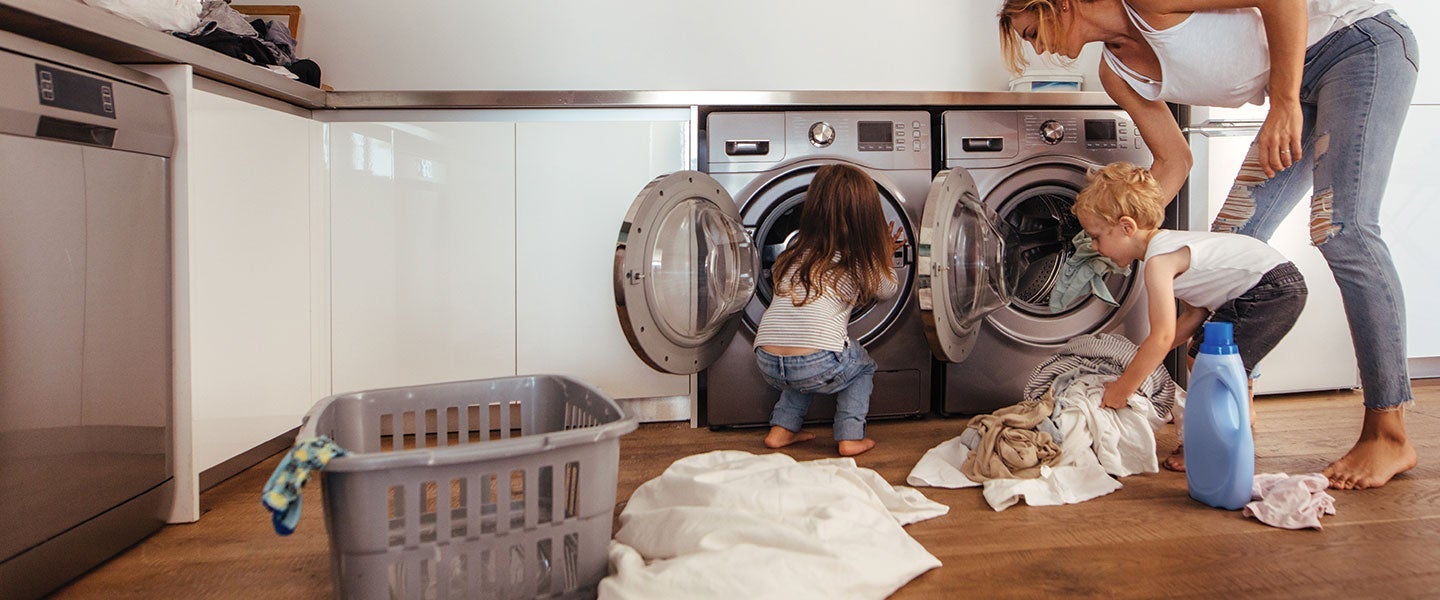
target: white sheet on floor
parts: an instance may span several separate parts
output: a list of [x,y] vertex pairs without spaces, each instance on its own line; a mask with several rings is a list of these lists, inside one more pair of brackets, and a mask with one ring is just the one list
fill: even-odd
[[859,468],[851,458],[797,462],[785,454],[756,455],[739,451],[719,451],[682,458],[634,492],[620,516],[620,527],[610,545],[610,575],[600,583],[601,598],[786,598],[814,597],[885,598],[915,577],[942,564],[904,531],[902,526],[945,514],[949,509],[911,488],[892,486],[872,470]]
[[1316,473],[1291,476],[1283,473],[1256,474],[1252,487],[1252,501],[1244,507],[1243,514],[1248,517],[1252,516],[1264,523],[1278,528],[1293,529],[1311,528],[1321,530],[1320,516],[1336,514],[1333,497],[1326,492],[1330,481],[1322,474]]
[[[1139,394],[1132,395],[1127,406],[1117,411],[1100,407],[1105,383],[1114,379],[1111,375],[1083,374],[1066,380],[1066,386],[1055,391],[1055,400],[1061,407],[1056,423],[1062,438],[1060,462],[1035,479],[998,479],[985,482],[983,496],[994,510],[1001,511],[1023,500],[1032,507],[1078,503],[1113,492],[1123,486],[1115,477],[1158,471],[1154,431],[1161,423],[1149,399]],[[926,452],[907,477],[907,483],[917,486],[956,488],[980,485],[964,477],[959,468],[970,451],[956,437]]]

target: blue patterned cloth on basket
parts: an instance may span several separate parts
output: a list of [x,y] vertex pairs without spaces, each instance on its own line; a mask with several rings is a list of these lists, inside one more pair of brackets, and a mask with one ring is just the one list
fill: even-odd
[[262,504],[273,513],[272,520],[276,533],[287,536],[295,530],[301,514],[301,488],[312,472],[320,470],[334,458],[346,455],[347,451],[337,445],[326,436],[298,441],[281,461],[262,491]]

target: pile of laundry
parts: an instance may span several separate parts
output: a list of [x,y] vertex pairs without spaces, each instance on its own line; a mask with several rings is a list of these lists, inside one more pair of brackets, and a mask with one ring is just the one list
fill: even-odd
[[904,531],[903,526],[946,514],[949,508],[908,487],[890,485],[875,471],[858,467],[851,457],[799,462],[784,454],[756,455],[740,451],[718,451],[682,458],[634,492],[619,517],[620,525],[610,546],[611,575],[600,582],[599,597],[632,599],[709,598],[886,598],[915,577],[942,564]]
[[130,19],[153,29],[169,32],[178,37],[315,87],[321,87],[321,74],[319,64],[296,56],[297,43],[287,25],[278,21],[249,18],[230,6],[226,0],[84,0],[88,4]]
[[998,512],[1023,500],[1031,506],[1077,503],[1107,494],[1122,487],[1117,477],[1158,471],[1154,431],[1183,409],[1184,393],[1161,366],[1155,369],[1119,411],[1101,408],[1105,384],[1117,378],[1133,358],[1138,347],[1124,337],[1103,333],[1076,337],[1034,369],[1024,389],[1022,403],[973,418],[962,435],[929,449],[906,478],[910,485],[952,488],[983,486],[985,501]]

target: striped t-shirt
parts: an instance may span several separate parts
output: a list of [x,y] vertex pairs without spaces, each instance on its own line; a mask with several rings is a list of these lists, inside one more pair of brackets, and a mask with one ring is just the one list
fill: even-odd
[[[843,351],[846,343],[850,313],[859,294],[857,285],[851,277],[843,275],[837,285],[830,285],[823,296],[810,298],[803,306],[794,306],[789,293],[792,284],[797,284],[794,267],[777,288],[771,303],[763,315],[757,331],[754,346],[784,346],[836,351]],[[878,298],[889,298],[896,293],[898,286],[895,279],[883,278],[877,294]],[[802,290],[797,290],[796,296],[803,298]]]

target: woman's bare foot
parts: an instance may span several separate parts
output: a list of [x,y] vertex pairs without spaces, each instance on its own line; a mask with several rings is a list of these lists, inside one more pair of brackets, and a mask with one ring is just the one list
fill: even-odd
[[1183,472],[1186,470],[1184,450],[1183,444],[1181,444],[1162,462],[1162,466],[1167,469],[1172,471]]
[[814,439],[815,435],[812,433],[804,430],[793,432],[779,426],[772,426],[764,440],[764,445],[769,448],[776,449],[784,447],[789,445]]
[[1348,453],[1324,469],[1323,474],[1329,479],[1331,488],[1344,490],[1382,487],[1394,476],[1415,467],[1418,459],[1416,451],[1405,432],[1402,410],[1379,411],[1366,408],[1360,438]]
[[869,438],[865,438],[860,440],[842,440],[838,442],[838,451],[841,456],[853,456],[861,454],[871,449],[876,445],[875,441]]

